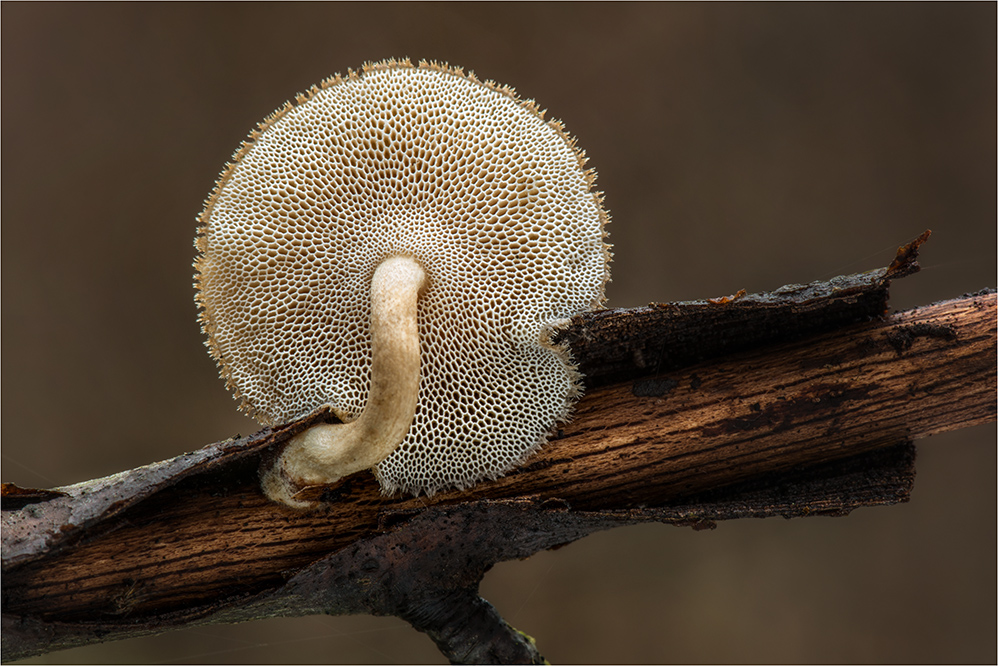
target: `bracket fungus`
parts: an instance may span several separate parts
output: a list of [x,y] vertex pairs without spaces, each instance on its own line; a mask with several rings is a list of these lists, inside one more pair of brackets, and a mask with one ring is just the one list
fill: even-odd
[[265,119],[226,165],[200,217],[196,282],[201,322],[220,372],[246,412],[265,424],[287,422],[328,404],[343,423],[316,426],[292,439],[261,479],[270,498],[296,508],[309,506],[294,495],[306,486],[331,483],[356,471],[372,468],[385,492],[431,493],[501,476],[542,446],[555,423],[566,418],[579,389],[579,376],[566,348],[552,343],[552,333],[572,315],[602,305],[610,255],[605,236],[606,213],[585,158],[559,122],[547,120],[533,101],[519,99],[513,90],[442,64],[389,60],[323,82]]

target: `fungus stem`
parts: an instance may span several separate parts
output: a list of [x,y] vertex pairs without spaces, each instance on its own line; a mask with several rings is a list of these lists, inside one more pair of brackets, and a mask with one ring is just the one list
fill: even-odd
[[295,493],[308,486],[330,484],[347,475],[375,466],[393,452],[409,430],[416,408],[420,377],[420,347],[417,320],[417,301],[425,282],[425,273],[417,261],[409,257],[392,257],[383,261],[375,271],[371,285],[371,387],[366,406],[358,418],[350,423],[317,425],[291,439],[274,465],[263,473],[262,484],[265,492],[272,500],[298,508],[308,508],[313,504],[296,498]]

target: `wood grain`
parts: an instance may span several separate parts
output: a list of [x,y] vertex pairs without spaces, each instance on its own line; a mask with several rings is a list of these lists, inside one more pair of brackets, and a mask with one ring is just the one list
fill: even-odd
[[4,572],[4,612],[58,621],[129,620],[184,611],[276,587],[317,559],[402,524],[428,507],[522,497],[580,511],[622,511],[661,506],[764,475],[831,460],[995,419],[995,294],[986,294],[933,305],[813,338],[739,354],[686,369],[595,389],[580,401],[574,417],[541,453],[507,476],[469,491],[441,493],[431,498],[383,498],[372,476],[360,473],[325,492],[330,505],[305,515],[270,504],[258,491],[255,456],[185,480],[140,503],[38,567],[26,564]]

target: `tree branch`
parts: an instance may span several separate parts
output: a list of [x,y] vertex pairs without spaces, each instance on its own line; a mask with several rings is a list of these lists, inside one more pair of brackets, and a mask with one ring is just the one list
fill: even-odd
[[303,515],[268,502],[258,489],[257,470],[292,435],[330,416],[321,411],[294,423],[216,444],[167,461],[53,491],[34,491],[5,486],[3,500],[3,658],[7,660],[58,649],[187,626],[282,615],[365,613],[397,615],[427,633],[452,661],[541,661],[534,642],[508,626],[477,594],[478,581],[493,564],[573,541],[599,529],[651,521],[705,528],[722,519],[769,516],[843,515],[858,506],[906,501],[913,480],[914,438],[995,420],[995,294],[984,292],[883,318],[890,280],[918,270],[914,258],[924,237],[903,248],[889,269],[756,295],[577,316],[563,336],[586,374],[588,389],[575,414],[544,450],[501,479],[461,492],[440,493],[431,498],[382,497],[371,474],[364,472],[314,491],[325,507]]

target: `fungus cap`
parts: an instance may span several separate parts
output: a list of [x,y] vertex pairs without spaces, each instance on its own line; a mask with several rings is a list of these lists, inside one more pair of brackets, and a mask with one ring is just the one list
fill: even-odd
[[428,283],[417,303],[421,361],[418,403],[411,427],[399,446],[375,470],[384,491],[434,492],[447,487],[462,488],[505,473],[541,446],[555,422],[566,418],[578,389],[578,376],[566,349],[551,344],[550,334],[566,317],[602,305],[610,255],[603,228],[608,219],[583,155],[557,122],[545,120],[533,102],[519,100],[512,90],[442,65],[387,61],[327,80],[262,122],[225,168],[202,214],[196,265],[200,319],[212,354],[244,410],[265,424],[284,423],[328,403],[345,422],[357,417],[364,408],[370,386],[370,283],[378,264],[392,256],[411,256],[425,269]]

